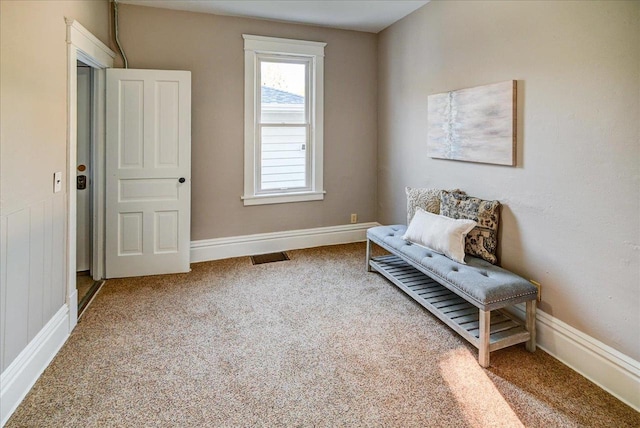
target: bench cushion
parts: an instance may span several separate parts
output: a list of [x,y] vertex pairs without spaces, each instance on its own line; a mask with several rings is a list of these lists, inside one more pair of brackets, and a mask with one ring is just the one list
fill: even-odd
[[487,311],[535,299],[537,298],[537,288],[528,281],[517,275],[477,257],[466,256],[466,265],[457,263],[446,257],[427,248],[416,245],[402,239],[407,227],[403,225],[393,225],[389,226],[380,226],[368,229],[367,238],[389,251],[402,257],[410,264],[481,309]]

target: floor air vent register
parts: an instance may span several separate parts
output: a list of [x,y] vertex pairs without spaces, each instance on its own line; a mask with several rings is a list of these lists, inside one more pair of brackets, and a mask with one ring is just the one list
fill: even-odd
[[289,258],[285,252],[279,252],[273,253],[251,256],[252,265],[256,265],[268,263],[284,261],[289,260]]

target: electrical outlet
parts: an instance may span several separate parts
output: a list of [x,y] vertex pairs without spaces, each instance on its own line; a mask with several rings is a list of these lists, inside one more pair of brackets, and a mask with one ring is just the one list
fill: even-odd
[[351,216],[351,220],[350,220],[352,224],[357,223],[357,215],[356,213],[352,213]]

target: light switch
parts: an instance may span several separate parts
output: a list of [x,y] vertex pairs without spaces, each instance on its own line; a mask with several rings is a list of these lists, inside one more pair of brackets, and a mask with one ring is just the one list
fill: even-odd
[[55,172],[54,175],[54,193],[60,192],[62,189],[62,172]]

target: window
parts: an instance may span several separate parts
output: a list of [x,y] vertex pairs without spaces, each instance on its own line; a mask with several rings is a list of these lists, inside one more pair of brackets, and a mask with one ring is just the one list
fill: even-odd
[[318,200],[324,199],[323,180],[323,68],[325,43],[294,40],[248,35],[243,35],[245,51],[245,132],[244,205],[251,205]]

